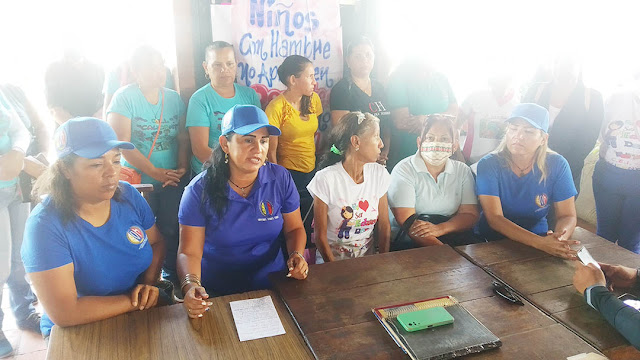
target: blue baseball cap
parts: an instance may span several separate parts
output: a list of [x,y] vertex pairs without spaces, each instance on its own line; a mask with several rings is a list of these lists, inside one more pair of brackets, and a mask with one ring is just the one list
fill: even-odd
[[118,140],[115,132],[106,121],[90,117],[79,117],[70,120],[62,124],[56,131],[54,135],[54,142],[58,158],[63,158],[73,153],[81,157],[92,159],[100,157],[107,152],[114,148],[129,149],[136,149],[132,143]]
[[281,135],[281,131],[277,127],[270,125],[267,116],[263,110],[253,105],[235,105],[225,113],[221,124],[222,135],[226,135],[231,132],[242,135],[246,135],[251,133],[260,128],[266,127],[270,135],[275,136]]
[[507,120],[507,123],[517,119],[522,119],[526,121],[536,128],[548,133],[549,121],[549,114],[546,108],[534,103],[523,103],[515,106],[512,111],[510,116]]

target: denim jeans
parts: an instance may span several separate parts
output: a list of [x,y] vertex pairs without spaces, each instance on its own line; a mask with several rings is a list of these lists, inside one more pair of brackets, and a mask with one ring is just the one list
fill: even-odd
[[[30,203],[22,203],[21,198],[16,186],[0,188],[0,290],[6,282],[10,291],[10,305],[18,322],[25,319],[35,310],[32,304],[35,298],[25,277],[25,272],[20,253],[26,220],[29,214]],[[4,317],[2,310],[0,310],[0,325]],[[2,295],[0,291],[0,304],[2,300]]]
[[629,170],[618,168],[601,159],[596,164],[593,176],[593,187],[597,216],[597,235],[615,243],[624,248],[634,252],[640,255],[640,170]]
[[166,247],[166,254],[163,266],[163,271],[171,277],[176,277],[176,267],[177,253],[179,241],[179,234],[178,213],[180,201],[185,187],[189,181],[188,176],[183,176],[180,183],[177,187],[171,186],[163,187],[159,185],[154,186],[154,191],[148,193],[147,199],[156,219],[156,225],[164,239]]

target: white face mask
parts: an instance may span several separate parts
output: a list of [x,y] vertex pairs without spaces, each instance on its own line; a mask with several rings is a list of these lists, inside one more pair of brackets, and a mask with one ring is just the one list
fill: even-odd
[[452,148],[453,144],[445,142],[428,142],[426,141],[421,144],[420,152],[421,156],[425,162],[433,166],[439,166],[443,165],[446,161],[452,154]]

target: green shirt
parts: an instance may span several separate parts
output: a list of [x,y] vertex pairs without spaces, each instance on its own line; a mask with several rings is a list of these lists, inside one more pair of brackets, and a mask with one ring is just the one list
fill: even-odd
[[[218,139],[221,134],[221,124],[223,116],[229,109],[235,105],[254,105],[261,108],[260,100],[257,93],[252,88],[234,84],[235,94],[232,98],[225,98],[221,96],[214,90],[209,83],[195,92],[189,101],[186,120],[186,127],[209,127],[209,137],[208,146],[213,149],[218,142]],[[203,163],[194,155],[191,160],[191,169],[196,173],[200,173]]]
[[[387,94],[387,103],[391,110],[408,108],[410,115],[426,115],[445,112],[450,104],[457,101],[446,76],[440,73],[433,73],[429,78],[418,78],[412,73],[398,73],[393,74],[388,85]],[[417,149],[416,139],[419,135],[398,129],[393,126],[390,151],[387,167],[390,169],[401,160],[416,153]]]
[[[142,154],[143,156],[148,157],[156,135],[158,136],[149,160],[156,168],[176,169],[178,164],[178,145],[179,122],[185,111],[185,106],[179,94],[172,90],[164,88],[164,106],[162,102],[162,95],[159,94],[158,103],[154,105],[149,103],[140,90],[137,84],[131,84],[119,89],[114,95],[107,113],[114,112],[131,119],[131,141]],[[146,174],[142,173],[141,183],[158,184],[160,183]],[[162,122],[159,134],[158,127],[161,113],[162,114]],[[134,168],[131,164],[125,161],[123,165]]]

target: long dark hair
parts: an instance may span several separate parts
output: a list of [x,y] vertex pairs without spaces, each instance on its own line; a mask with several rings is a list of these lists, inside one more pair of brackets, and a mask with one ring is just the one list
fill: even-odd
[[[213,150],[211,157],[203,166],[204,171],[206,171],[204,188],[206,195],[202,197],[202,206],[206,206],[206,200],[209,200],[214,209],[219,221],[225,215],[228,205],[228,196],[227,183],[230,178],[230,170],[228,162],[225,162],[225,154],[219,143]],[[234,133],[230,133],[224,136],[230,141]]]
[[[280,80],[284,85],[289,86],[289,77],[293,74],[296,78],[300,77],[302,72],[308,65],[313,63],[308,59],[299,55],[291,55],[286,58],[278,68],[277,72]],[[300,113],[302,117],[311,114],[311,97],[303,94],[300,105]]]
[[343,77],[351,81],[352,81],[351,71],[348,65],[346,60],[351,56],[355,48],[361,45],[366,45],[370,47],[373,52],[375,52],[374,46],[370,39],[364,36],[357,36],[354,40],[350,42],[345,53],[344,64],[343,69]]
[[[379,119],[370,113],[354,112],[350,112],[342,117],[337,125],[332,128],[329,139],[329,144],[331,144],[331,148],[322,158],[317,169],[321,169],[331,165],[335,164],[344,160],[347,152],[351,145],[351,136],[361,136],[369,130],[375,124],[379,123]],[[362,121],[358,120],[363,117]],[[340,153],[339,155],[335,151]]]
[[[39,202],[42,197],[47,195],[56,210],[60,213],[63,224],[67,223],[76,217],[76,205],[74,199],[74,195],[71,183],[64,174],[65,168],[68,172],[72,168],[79,157],[73,153],[58,160],[53,164],[38,178],[32,191],[32,197],[35,201]],[[122,189],[119,184],[114,194],[113,199],[117,201],[121,200]]]

